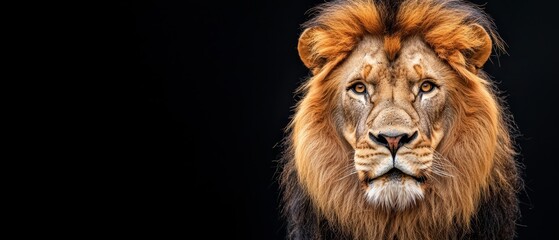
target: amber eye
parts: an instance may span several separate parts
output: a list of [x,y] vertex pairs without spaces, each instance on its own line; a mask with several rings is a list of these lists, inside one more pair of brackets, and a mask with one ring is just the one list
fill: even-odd
[[366,88],[364,84],[362,83],[356,83],[358,84],[354,84],[351,88],[355,93],[360,94],[364,93],[366,92]]
[[420,87],[420,91],[424,93],[427,93],[431,91],[435,88],[435,86],[432,82],[426,81],[422,83]]

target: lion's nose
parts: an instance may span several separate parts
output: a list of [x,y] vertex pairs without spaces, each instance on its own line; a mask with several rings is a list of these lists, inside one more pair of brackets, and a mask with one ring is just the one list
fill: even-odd
[[369,133],[370,138],[375,142],[386,147],[390,150],[391,153],[393,158],[395,158],[396,153],[399,148],[404,145],[414,140],[417,136],[418,132],[416,130],[413,134],[401,133],[396,132],[386,133],[379,133],[376,137],[373,133]]

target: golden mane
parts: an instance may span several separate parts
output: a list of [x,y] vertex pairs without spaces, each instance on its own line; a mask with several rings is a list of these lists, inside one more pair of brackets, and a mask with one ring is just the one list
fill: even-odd
[[[497,195],[504,195],[500,200],[507,206],[517,206],[515,195],[520,186],[514,155],[514,144],[510,133],[512,129],[505,115],[506,110],[488,78],[480,69],[493,51],[503,51],[504,43],[496,32],[491,20],[476,6],[455,0],[404,0],[397,7],[377,1],[356,0],[324,3],[316,8],[315,17],[304,25],[305,30],[301,36],[298,49],[303,63],[314,73],[298,91],[304,96],[297,105],[295,114],[288,128],[287,149],[280,181],[283,190],[284,210],[286,215],[302,210],[315,212],[316,218],[325,220],[327,226],[342,236],[358,239],[445,239],[470,233],[472,219],[479,217],[480,203]],[[456,73],[456,80],[450,90],[449,101],[454,106],[451,126],[436,151],[454,166],[449,170],[454,176],[440,181],[433,192],[427,195],[416,208],[399,212],[381,211],[366,202],[358,182],[348,176],[353,166],[351,151],[337,132],[335,126],[339,87],[335,80],[335,69],[354,49],[363,37],[368,35],[384,37],[384,49],[389,59],[397,58],[402,40],[414,36],[420,36]],[[288,216],[291,220],[290,228],[307,220]],[[290,236],[297,235],[291,229]]]

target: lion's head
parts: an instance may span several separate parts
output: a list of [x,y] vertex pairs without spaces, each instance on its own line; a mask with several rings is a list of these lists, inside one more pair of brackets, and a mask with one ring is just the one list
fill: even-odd
[[[303,62],[313,73],[300,90],[303,95],[289,127],[288,149],[283,167],[284,209],[289,216],[291,237],[306,233],[316,237],[328,233],[367,239],[446,239],[458,236],[474,236],[475,226],[484,221],[485,207],[497,200],[502,206],[495,208],[497,219],[493,230],[485,230],[491,237],[514,236],[514,221],[517,210],[515,193],[519,184],[508,118],[490,80],[481,69],[491,55],[493,47],[502,48],[503,44],[488,17],[478,8],[460,1],[446,0],[409,0],[396,4],[383,4],[378,1],[337,1],[319,6],[316,16],[305,24],[305,29],[299,39],[298,51]],[[316,218],[316,227],[305,218]]]

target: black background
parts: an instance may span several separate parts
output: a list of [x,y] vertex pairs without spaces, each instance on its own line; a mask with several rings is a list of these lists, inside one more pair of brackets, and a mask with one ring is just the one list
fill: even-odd
[[[220,236],[236,239],[284,239],[284,226],[279,216],[276,162],[282,151],[280,143],[297,97],[293,92],[309,74],[298,57],[296,46],[301,24],[310,18],[306,11],[322,1],[245,1],[210,1],[191,3],[187,1],[123,2],[109,6],[110,26],[106,30],[107,55],[102,65],[110,71],[104,77],[107,81],[106,87],[115,98],[104,121],[112,126],[106,147],[120,150],[115,156],[127,161],[127,168],[114,172],[121,177],[116,190],[109,192],[113,196],[116,216],[106,217],[117,222],[134,222],[126,230],[136,234],[179,234],[185,237],[202,233],[204,239]],[[557,180],[558,160],[555,156],[558,132],[553,112],[557,110],[557,44],[553,36],[558,17],[546,0],[533,1],[478,1],[495,21],[499,32],[508,45],[507,53],[487,63],[485,69],[497,83],[507,101],[521,135],[517,138],[526,189],[521,195],[522,218],[518,225],[519,239],[558,238],[557,223],[557,201],[553,196]]]

